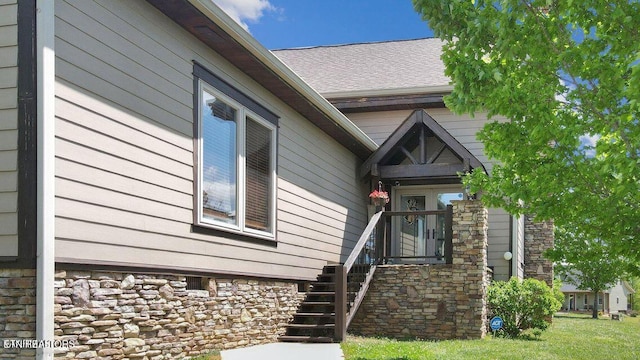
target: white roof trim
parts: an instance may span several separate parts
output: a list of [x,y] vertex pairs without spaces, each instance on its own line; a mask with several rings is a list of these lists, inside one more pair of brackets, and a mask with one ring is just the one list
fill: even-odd
[[375,150],[378,146],[374,141],[323,97],[309,85],[296,75],[293,71],[262,45],[222,10],[210,0],[189,0],[189,2],[206,16],[217,24],[235,40],[269,68],[293,88],[311,101],[312,104],[327,115],[339,126],[349,133],[370,150]]

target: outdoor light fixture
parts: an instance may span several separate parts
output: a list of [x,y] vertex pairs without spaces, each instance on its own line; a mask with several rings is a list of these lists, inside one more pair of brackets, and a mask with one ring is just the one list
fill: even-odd
[[503,256],[505,260],[509,261],[510,260],[511,260],[513,256],[511,252],[507,251],[508,252],[505,252]]

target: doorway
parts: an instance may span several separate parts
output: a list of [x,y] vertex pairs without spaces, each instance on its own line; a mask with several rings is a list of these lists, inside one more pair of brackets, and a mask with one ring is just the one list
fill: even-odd
[[[443,213],[436,215],[408,215],[394,217],[392,223],[392,232],[391,253],[395,263],[404,263],[408,264],[421,263],[427,263],[431,264],[444,263],[445,231],[445,217]],[[454,200],[462,200],[464,196],[460,185],[456,186],[446,185],[448,186],[421,186],[397,187],[393,189],[392,211],[444,210]]]

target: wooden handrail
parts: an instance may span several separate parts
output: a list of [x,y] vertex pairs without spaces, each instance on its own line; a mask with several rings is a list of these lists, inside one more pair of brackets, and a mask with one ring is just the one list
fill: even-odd
[[338,341],[344,340],[347,328],[353,317],[363,298],[372,276],[372,272],[369,273],[365,282],[365,288],[363,293],[361,288],[360,295],[355,299],[354,310],[348,311],[347,305],[347,287],[348,275],[359,256],[382,217],[383,211],[379,211],[373,215],[353,249],[344,264],[336,266],[335,313],[335,326],[334,339]]
[[381,211],[374,214],[355,246],[347,259],[344,264],[345,272],[346,274],[350,271],[358,256],[361,251],[367,242],[372,233],[379,221],[381,217],[384,212]]
[[345,329],[347,329],[353,319],[363,300],[368,290],[370,284],[372,280],[376,269],[376,265],[373,265],[370,270],[365,279],[355,299],[354,299],[352,307],[350,308],[346,318],[346,322]]

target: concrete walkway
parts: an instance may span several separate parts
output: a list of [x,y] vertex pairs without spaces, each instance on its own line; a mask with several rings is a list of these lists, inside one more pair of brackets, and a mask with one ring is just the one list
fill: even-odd
[[344,356],[339,344],[291,343],[273,343],[269,344],[253,346],[244,348],[220,351],[222,360],[299,360],[343,360]]

